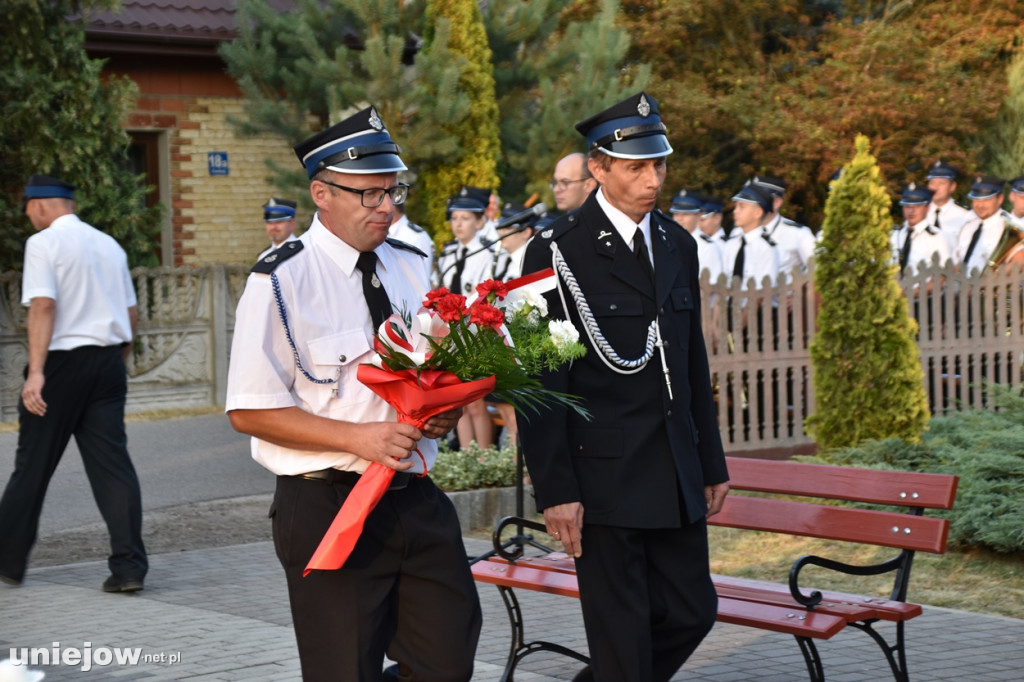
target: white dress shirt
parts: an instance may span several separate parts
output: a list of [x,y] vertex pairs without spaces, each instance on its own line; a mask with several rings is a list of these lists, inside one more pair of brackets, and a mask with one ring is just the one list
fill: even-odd
[[[937,232],[927,217],[911,228],[912,237],[909,255],[905,270],[903,274],[908,276],[916,274],[921,263],[931,265],[934,255],[938,255],[940,265],[945,263],[951,258],[951,252],[945,234]],[[900,228],[893,231],[890,238],[893,251],[893,262],[898,265],[901,252],[907,237],[908,226],[905,221]]]
[[[355,378],[358,366],[373,359],[372,340],[375,331],[363,295],[361,273],[355,268],[359,252],[327,230],[315,216],[311,228],[299,238],[305,248],[274,269],[295,350],[286,337],[270,275],[251,273],[237,309],[228,376],[226,411],[241,409],[271,409],[296,407],[315,415],[348,422],[396,421],[396,411]],[[383,243],[375,251],[379,259],[377,271],[393,306],[400,311],[418,312],[428,287],[421,255]],[[370,462],[346,451],[301,451],[252,438],[252,457],[277,475],[293,475],[329,468],[362,473]],[[417,444],[429,467],[436,460],[436,442],[424,438]],[[312,382],[296,367],[296,353],[304,369],[316,379],[337,380],[322,384]],[[422,462],[414,452],[412,472],[423,472]]]
[[132,335],[128,309],[136,304],[136,293],[127,264],[126,254],[113,238],[85,223],[72,213],[55,219],[50,225],[29,237],[26,243],[22,284],[22,305],[29,307],[33,298],[44,297],[57,301],[49,350],[69,350],[84,346],[112,346],[131,341]]
[[[961,271],[969,275],[976,271],[981,272],[986,268],[1008,222],[1009,215],[1000,209],[983,221],[976,216],[964,225],[954,255],[954,262],[959,265]],[[971,254],[969,263],[965,261],[970,244],[975,234],[978,229],[982,230]]]
[[435,279],[435,286],[443,286],[450,289],[458,266],[457,261],[464,255],[466,260],[461,276],[461,291],[452,293],[458,293],[470,298],[476,296],[476,286],[481,282],[494,277],[494,245],[485,248],[480,240],[480,234],[478,232],[466,245],[457,241],[446,245],[438,259],[438,275]]
[[[939,226],[947,241],[951,255],[958,244],[960,232],[967,221],[976,217],[973,211],[957,204],[953,200],[949,200],[938,210]],[[926,220],[928,225],[935,225],[937,205],[930,203]]]
[[788,220],[777,213],[772,221],[762,227],[763,233],[771,238],[779,252],[779,271],[790,276],[798,272],[806,272],[807,266],[814,254],[816,242],[813,232],[807,227]]
[[414,246],[429,256],[425,260],[429,272],[432,267],[436,248],[432,238],[422,227],[414,226],[407,218],[404,214],[390,226],[388,236],[399,240]]
[[779,253],[763,236],[760,228],[741,234],[737,227],[730,238],[723,243],[722,258],[724,271],[728,278],[734,276],[736,259],[742,245],[746,243],[744,250],[743,272],[741,276],[741,290],[747,290],[749,279],[754,278],[754,288],[761,288],[766,277],[771,287],[777,285],[779,270]]

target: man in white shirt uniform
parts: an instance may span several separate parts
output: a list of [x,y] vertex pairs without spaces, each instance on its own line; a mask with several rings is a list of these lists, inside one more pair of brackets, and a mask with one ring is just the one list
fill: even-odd
[[723,253],[723,266],[727,275],[740,278],[741,290],[746,290],[752,278],[754,289],[763,286],[766,277],[769,286],[774,286],[777,282],[779,271],[779,253],[764,236],[761,228],[763,220],[772,210],[772,197],[765,191],[749,183],[731,198],[734,202],[734,233],[731,238],[724,243]]
[[1013,223],[1012,216],[1001,208],[1004,198],[1005,180],[994,176],[978,175],[974,179],[968,198],[972,200],[972,207],[975,217],[964,225],[957,248],[954,254],[954,260],[960,271],[970,275],[979,274],[989,267],[991,259],[1006,230],[1015,231],[1019,229]]
[[772,196],[773,209],[764,219],[761,230],[769,240],[779,251],[779,268],[781,273],[791,276],[799,272],[806,272],[809,261],[813,258],[817,240],[810,228],[781,215],[781,208],[784,202],[784,196],[787,185],[783,179],[765,175],[758,175],[751,179],[751,183],[767,191]]
[[928,188],[933,194],[927,213],[928,224],[937,228],[946,238],[950,254],[954,251],[958,243],[961,230],[964,224],[974,216],[972,212],[954,201],[953,194],[956,190],[959,171],[956,167],[939,160],[930,167],[926,179]]
[[722,272],[722,261],[721,250],[712,237],[702,232],[698,228],[702,214],[702,209],[705,197],[697,193],[683,189],[674,197],[669,211],[673,220],[693,236],[697,244],[698,262],[702,271],[708,271],[711,284],[717,282]]
[[945,235],[932,225],[928,218],[929,205],[932,200],[932,193],[930,189],[912,182],[904,188],[899,202],[905,219],[904,223],[892,232],[890,240],[893,251],[893,260],[900,266],[899,277],[915,275],[922,263],[931,265],[934,257],[938,255],[939,263],[943,264],[950,259],[950,250]]
[[47,486],[71,437],[75,438],[95,500],[110,534],[109,576],[101,586],[104,592],[134,592],[142,589],[148,563],[141,532],[142,508],[139,482],[128,452],[124,418],[127,384],[125,361],[130,355],[137,320],[136,295],[124,252],[114,239],[80,220],[75,214],[74,186],[55,177],[32,175],[23,195],[25,213],[37,231],[26,242],[21,304],[28,308],[28,361],[19,406],[19,437],[12,473],[0,502],[0,581],[18,585],[24,578],[28,555],[34,543]]
[[271,197],[263,206],[265,229],[268,237],[271,241],[271,245],[259,254],[257,261],[262,259],[287,241],[291,241],[296,239],[294,232],[297,226],[296,217],[296,202],[284,199]]
[[[252,436],[252,457],[278,477],[271,514],[276,553],[286,575],[303,681],[381,680],[384,654],[398,663],[400,679],[470,680],[481,621],[480,607],[453,505],[424,473],[433,465],[438,450],[435,440],[452,430],[460,413],[456,410],[432,418],[422,430],[396,421],[396,411],[357,379],[357,367],[374,359],[373,335],[391,311],[418,311],[428,289],[423,253],[408,244],[387,239],[395,205],[404,202],[409,186],[397,182],[397,174],[407,169],[374,107],[370,106],[294,147],[310,178],[310,193],[317,210],[309,230],[255,266],[237,308],[225,407],[234,429]],[[392,484],[369,515],[351,554],[341,569],[302,572],[344,502],[371,462],[396,470]]]
[[435,249],[433,240],[424,228],[411,222],[405,213],[403,204],[395,207],[394,219],[388,234],[389,238],[395,239],[410,244],[428,255],[425,265],[428,269],[428,273],[432,271]]

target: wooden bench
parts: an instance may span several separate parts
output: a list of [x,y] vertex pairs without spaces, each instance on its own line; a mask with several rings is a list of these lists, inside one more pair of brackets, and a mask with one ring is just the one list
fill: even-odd
[[[825,680],[824,667],[815,641],[829,639],[848,626],[863,631],[877,643],[897,682],[908,680],[904,627],[906,622],[922,613],[922,607],[905,600],[915,551],[945,552],[949,521],[923,515],[926,509],[952,509],[959,479],[948,475],[888,471],[728,457],[731,492],[721,513],[708,520],[711,525],[803,536],[897,549],[894,557],[874,565],[856,566],[816,556],[802,556],[793,561],[787,584],[717,575],[712,576],[719,596],[718,621],[793,635],[801,649],[811,681]],[[514,589],[524,589],[579,598],[573,559],[538,542],[527,530],[544,532],[544,523],[508,516],[497,523],[493,536],[494,550],[471,561],[476,581],[496,585],[501,593],[511,625],[511,647],[502,681],[511,680],[519,661],[535,651],[555,651],[586,663],[587,656],[552,642],[527,640],[521,611]],[[801,571],[811,565],[851,575],[870,576],[893,574],[889,598],[808,589],[800,584]],[[891,642],[873,626],[880,621],[895,623],[895,635]],[[508,527],[518,531],[511,539],[502,539]],[[541,554],[527,556],[527,547],[541,548]],[[836,500],[862,503],[855,506],[837,504]]]

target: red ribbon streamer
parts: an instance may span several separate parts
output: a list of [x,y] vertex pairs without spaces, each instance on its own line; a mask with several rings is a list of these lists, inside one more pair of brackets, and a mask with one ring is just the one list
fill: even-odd
[[[432,416],[466,405],[491,393],[496,385],[494,376],[465,383],[452,373],[440,370],[426,370],[419,372],[413,369],[394,371],[369,365],[360,365],[357,369],[357,378],[388,403],[398,412],[398,422],[411,424],[421,430]],[[341,568],[351,553],[362,532],[366,519],[386,492],[396,471],[377,462],[372,462],[351,491],[303,572],[304,578],[313,570],[335,570]]]

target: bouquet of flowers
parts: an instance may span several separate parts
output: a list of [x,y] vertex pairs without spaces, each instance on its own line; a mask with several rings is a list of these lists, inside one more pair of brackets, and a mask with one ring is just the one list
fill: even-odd
[[[567,321],[547,320],[547,303],[537,289],[546,281],[554,281],[551,269],[504,283],[489,279],[477,286],[478,296],[468,304],[465,297],[442,288],[428,292],[423,309],[413,315],[395,313],[382,323],[375,337],[376,356],[373,363],[359,366],[356,377],[396,409],[399,421],[422,428],[432,416],[470,403],[490,394],[524,412],[540,410],[544,405],[559,404],[589,416],[576,397],[546,390],[537,378],[538,372],[554,369],[586,354],[576,329]],[[373,461],[352,490],[304,571],[338,569],[345,563],[361,533],[365,520],[387,489],[396,471]]]

